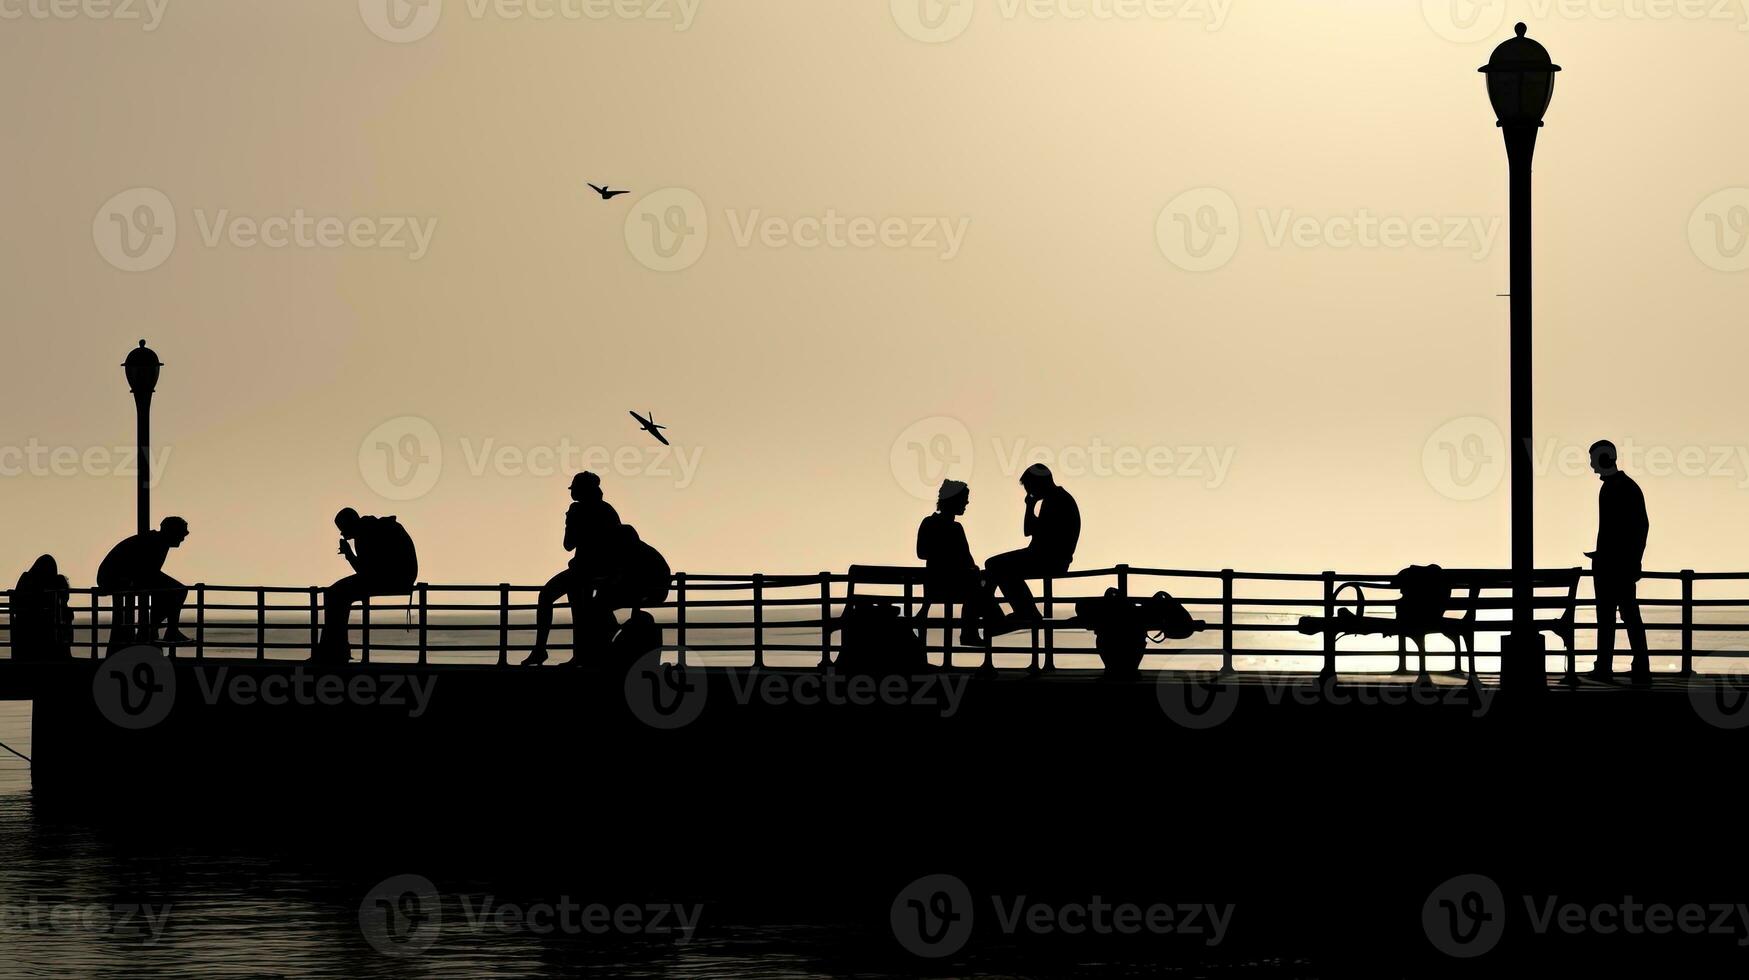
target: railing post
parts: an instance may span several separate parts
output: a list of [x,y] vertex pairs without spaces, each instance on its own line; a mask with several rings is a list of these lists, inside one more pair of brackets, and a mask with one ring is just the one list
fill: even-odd
[[1681,677],[1693,677],[1693,624],[1694,580],[1695,572],[1691,569],[1686,569],[1681,572],[1682,580],[1682,643]]
[[499,583],[499,654],[498,663],[500,667],[508,665],[509,651],[510,587],[508,583]]
[[366,595],[361,601],[361,664],[370,664],[371,602],[372,596]]
[[418,613],[419,617],[418,636],[418,663],[422,666],[428,664],[428,583],[421,582],[417,584],[418,596]]
[[830,573],[824,571],[819,574],[821,594],[821,648],[822,658],[818,668],[823,670],[831,667],[831,594]]
[[1335,619],[1336,611],[1335,595],[1336,591],[1335,572],[1326,570],[1322,573],[1323,593],[1323,613],[1327,628],[1323,635],[1323,647],[1326,659],[1320,675],[1333,677],[1336,673],[1336,635],[1333,628],[1329,628]]
[[763,635],[764,593],[764,575],[756,572],[753,576],[753,650],[754,654],[753,665],[755,669],[762,669],[764,665],[764,639]]
[[99,653],[99,624],[100,606],[98,590],[94,588],[90,595],[90,615],[91,619],[90,646],[91,659],[98,659]]
[[195,617],[195,659],[204,659],[206,612],[206,592],[207,586],[203,583],[198,583],[195,587],[196,598]]
[[264,588],[257,588],[256,593],[256,614],[257,632],[256,643],[258,660],[264,660],[266,656],[266,592]]
[[1046,622],[1044,629],[1044,671],[1048,672],[1056,670],[1054,659],[1054,627],[1052,623],[1054,619],[1054,578],[1047,577],[1043,583],[1043,593]]
[[687,644],[686,623],[686,573],[675,573],[677,666],[684,668],[686,664],[686,648]]
[[1221,574],[1222,580],[1222,648],[1223,652],[1221,674],[1234,674],[1234,597],[1235,573],[1233,569],[1224,569]]
[[319,588],[312,585],[309,589],[309,608],[310,618],[309,623],[311,656],[313,660],[319,643],[320,633]]

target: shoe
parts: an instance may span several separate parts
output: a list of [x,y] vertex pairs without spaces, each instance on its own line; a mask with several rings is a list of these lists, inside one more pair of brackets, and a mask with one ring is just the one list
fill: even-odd
[[164,633],[160,641],[163,645],[185,645],[192,642],[190,638],[177,629],[172,628]]
[[537,648],[531,652],[527,658],[521,662],[520,666],[539,666],[545,664],[548,660],[548,654],[546,650]]
[[977,633],[963,631],[959,637],[959,643],[961,646],[981,648],[985,646],[987,641]]

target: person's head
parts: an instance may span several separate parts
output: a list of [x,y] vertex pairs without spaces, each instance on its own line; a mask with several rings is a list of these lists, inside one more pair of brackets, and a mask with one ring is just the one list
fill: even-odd
[[334,519],[334,523],[344,538],[350,538],[354,537],[362,519],[358,511],[349,507],[338,512]]
[[176,516],[171,516],[163,519],[160,524],[159,530],[168,540],[171,547],[179,547],[189,534],[189,525],[184,519]]
[[602,499],[601,480],[597,474],[585,471],[578,474],[574,477],[570,487],[570,493],[573,500],[579,502]]
[[58,565],[56,559],[51,555],[44,555],[39,557],[32,565],[28,574],[34,578],[45,579],[58,575]]
[[949,479],[943,482],[938,491],[937,510],[941,513],[955,516],[964,515],[969,504],[969,485],[961,481]]
[[1047,466],[1041,463],[1036,463],[1026,468],[1019,481],[1030,496],[1038,497],[1055,486],[1053,474]]
[[1618,472],[1617,463],[1617,449],[1613,443],[1607,440],[1600,440],[1592,445],[1589,450],[1592,470],[1601,477],[1606,477]]

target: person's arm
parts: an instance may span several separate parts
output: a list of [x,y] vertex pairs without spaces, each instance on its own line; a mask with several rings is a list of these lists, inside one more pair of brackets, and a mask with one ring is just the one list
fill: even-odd
[[1029,494],[1026,499],[1025,506],[1025,516],[1023,526],[1024,537],[1032,538],[1038,528],[1039,520],[1037,512],[1041,498],[1034,497]]
[[925,518],[918,528],[915,550],[917,559],[927,562],[929,558],[929,548],[928,535],[931,519]]
[[342,538],[339,543],[339,552],[346,560],[355,573],[359,571],[358,559],[353,549],[350,541],[346,538]]

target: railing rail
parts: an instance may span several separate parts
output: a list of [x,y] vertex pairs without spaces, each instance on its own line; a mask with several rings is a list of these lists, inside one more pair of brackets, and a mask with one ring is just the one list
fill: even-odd
[[[1334,616],[1347,583],[1368,588],[1367,611],[1394,611],[1390,574],[1289,573],[1121,567],[1076,570],[1038,582],[1044,618],[1036,628],[1005,634],[991,647],[971,650],[947,635],[930,649],[932,663],[958,666],[954,653],[978,653],[983,668],[1054,669],[1064,657],[1092,655],[1091,643],[1064,628],[1078,599],[1099,597],[1109,587],[1136,598],[1167,589],[1209,627],[1195,639],[1149,650],[1152,655],[1207,658],[1222,670],[1236,670],[1242,657],[1265,661],[1305,658],[1304,669],[1333,669],[1339,659],[1397,657],[1399,670],[1406,661],[1399,644],[1300,635],[1299,615]],[[675,574],[670,600],[650,609],[664,628],[665,647],[681,665],[692,657],[745,666],[822,667],[833,660],[835,627],[850,591],[850,575],[825,572],[814,574]],[[512,664],[531,648],[539,585],[417,583],[408,595],[369,599],[356,608],[351,623],[354,653],[364,662]],[[321,592],[309,587],[198,585],[191,586],[181,622],[191,641],[172,655],[300,659],[314,647],[321,628]],[[1719,582],[1749,582],[1749,572],[1684,572],[1645,572],[1642,590],[1649,634],[1676,636],[1676,644],[1653,650],[1653,654],[1680,658],[1682,671],[1693,670],[1694,658],[1749,656],[1749,647],[1695,649],[1695,637],[1740,632],[1749,640],[1749,598],[1696,594]],[[101,657],[129,627],[129,609],[141,595],[74,589],[62,643],[80,656]],[[1493,637],[1508,632],[1509,571],[1469,570],[1465,574],[1499,576],[1474,599],[1454,592],[1453,607],[1477,609],[1476,633]],[[0,652],[10,653],[15,641],[13,592],[6,592],[0,611]],[[888,599],[910,611],[917,597],[909,583],[901,591],[858,585],[856,595]],[[930,637],[953,622],[937,603],[927,620],[912,620]],[[1578,609],[1594,613],[1574,624],[1580,635],[1595,633],[1595,599],[1581,596]],[[568,646],[569,621],[562,603],[555,625],[555,653]],[[1734,606],[1745,609],[1741,622],[1719,615]],[[1625,635],[1618,634],[1617,655],[1628,653]],[[1457,660],[1453,653],[1428,652],[1428,658]],[[1271,637],[1293,637],[1292,645],[1270,644]],[[1551,643],[1550,656],[1570,654]]]

